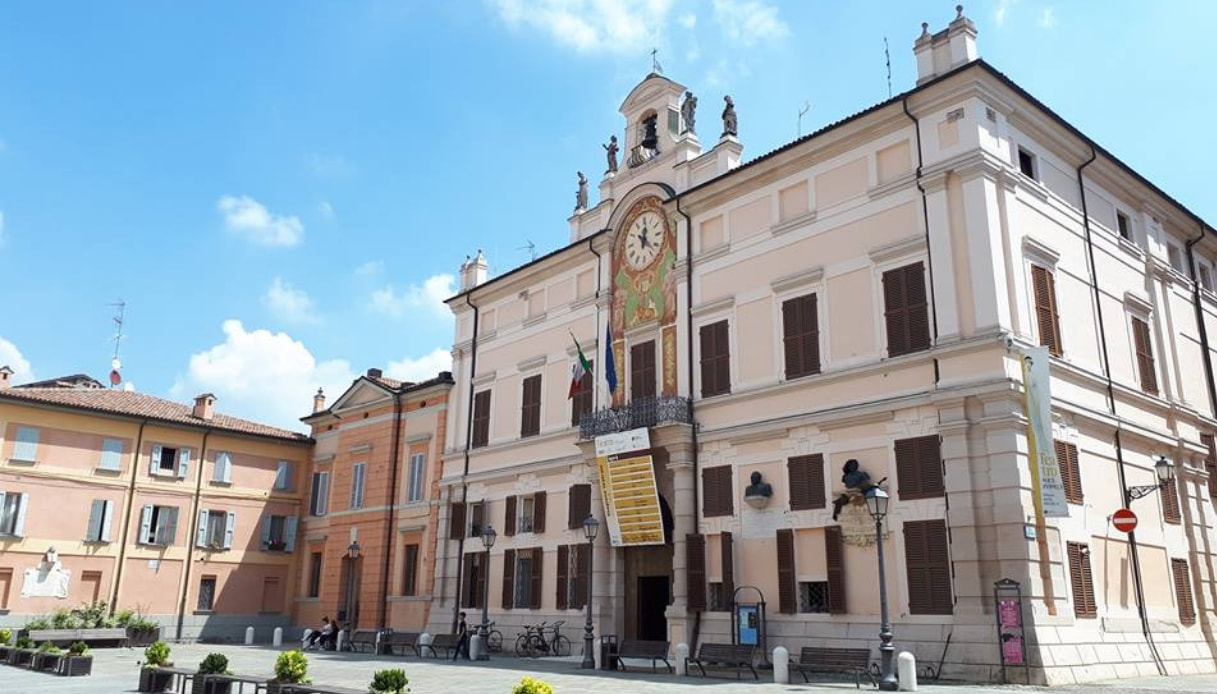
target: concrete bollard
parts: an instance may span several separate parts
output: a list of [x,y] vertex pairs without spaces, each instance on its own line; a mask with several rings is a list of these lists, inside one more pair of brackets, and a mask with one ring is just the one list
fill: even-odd
[[472,660],[489,660],[488,653],[483,654],[483,639],[480,633],[474,633],[469,640],[469,655]]
[[337,652],[343,652],[345,647],[346,639],[346,630],[339,630],[337,633],[335,645]]
[[419,635],[419,652],[420,656],[426,655],[428,651],[427,647],[431,644],[433,637],[428,633],[424,632]]
[[899,684],[899,691],[915,692],[918,688],[915,656],[911,653],[906,651],[899,653],[897,669]]
[[689,646],[683,642],[677,644],[675,650],[675,674],[678,676],[685,676],[687,673],[687,662],[689,655]]
[[276,627],[273,632],[273,640],[272,642],[274,647],[281,647],[283,638],[283,631],[282,627]]
[[254,641],[254,636],[255,632],[254,627],[250,626],[245,629],[244,645],[253,645]]
[[774,682],[780,684],[788,684],[790,680],[789,675],[789,652],[784,646],[776,646],[773,651],[773,661]]
[[594,670],[600,670],[602,666],[601,662],[602,658],[602,648],[598,642],[593,642],[594,646],[593,651]]

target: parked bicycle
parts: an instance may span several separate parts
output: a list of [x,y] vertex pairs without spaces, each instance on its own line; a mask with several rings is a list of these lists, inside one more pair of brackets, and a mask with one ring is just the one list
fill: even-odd
[[496,653],[501,652],[502,648],[503,634],[495,628],[495,621],[489,621],[487,627],[487,646],[489,651]]
[[549,625],[545,622],[532,626],[525,626],[525,632],[518,634],[516,642],[516,654],[520,657],[569,656],[571,651],[571,644],[569,639],[560,633],[560,628],[564,623],[564,619]]

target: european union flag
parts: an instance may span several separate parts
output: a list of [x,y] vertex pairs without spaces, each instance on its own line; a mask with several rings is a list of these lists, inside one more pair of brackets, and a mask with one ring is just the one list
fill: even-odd
[[615,393],[618,384],[615,365],[614,351],[612,346],[613,340],[611,330],[611,323],[606,328],[605,363],[605,374],[610,393]]

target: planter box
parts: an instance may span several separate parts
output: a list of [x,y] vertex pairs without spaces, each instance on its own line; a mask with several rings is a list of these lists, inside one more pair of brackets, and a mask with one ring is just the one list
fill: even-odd
[[143,692],[164,692],[168,689],[172,682],[172,675],[168,673],[162,673],[156,668],[141,668],[138,691]]
[[34,657],[32,662],[31,669],[48,672],[59,672],[62,654],[37,653]]
[[218,682],[206,683],[204,679],[205,676],[200,674],[193,678],[192,685],[191,694],[230,694],[232,686],[232,682]]
[[23,667],[30,667],[33,659],[38,652],[32,649],[15,649],[10,655],[10,664]]
[[93,659],[93,655],[85,655],[81,656],[63,656],[62,661],[60,674],[71,677],[74,676],[87,676],[91,674]]
[[145,647],[154,643],[160,639],[160,627],[150,631],[135,631],[131,629],[127,630],[128,647]]
[[12,649],[12,647],[5,645],[0,645],[0,662],[7,663],[9,653]]

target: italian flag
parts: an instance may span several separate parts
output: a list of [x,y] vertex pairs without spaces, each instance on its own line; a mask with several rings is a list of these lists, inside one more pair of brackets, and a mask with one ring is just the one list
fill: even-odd
[[568,400],[581,390],[581,382],[585,374],[592,370],[592,366],[584,355],[576,337],[571,335],[577,349],[577,359],[572,366],[572,379],[568,394]]

